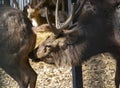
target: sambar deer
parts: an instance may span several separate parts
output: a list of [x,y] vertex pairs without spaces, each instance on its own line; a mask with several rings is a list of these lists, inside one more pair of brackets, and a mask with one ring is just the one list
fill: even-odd
[[30,85],[30,88],[35,88],[35,87],[37,76],[36,72],[34,71],[30,65],[28,58],[29,58],[29,54],[34,48],[36,40],[36,36],[32,30],[32,25],[28,18],[22,12],[17,9],[12,8],[7,6],[1,5],[0,6],[0,67],[2,67],[6,72],[7,73],[15,80],[16,80],[19,85],[20,88],[28,88],[28,85]]
[[120,0],[89,0],[93,7],[93,10],[89,10],[79,16],[79,20],[76,25],[76,23],[75,23],[69,27],[68,26],[69,22],[73,20],[75,14],[74,8],[72,8],[73,10],[69,19],[63,23],[60,23],[58,13],[58,6],[59,0],[57,0],[56,13],[55,17],[56,21],[55,25],[52,24],[49,20],[48,14],[47,16],[46,14],[48,23],[49,24],[51,28],[50,30],[54,33],[48,37],[45,41],[40,44],[39,45],[33,52],[33,57],[34,57],[41,61],[58,65],[67,65],[65,64],[72,65],[77,65],[95,55],[98,54],[106,52],[108,52],[113,55],[114,58],[116,58],[116,65],[115,82],[116,88],[119,88],[120,80],[120,30],[119,26],[120,24],[115,24],[120,22],[117,16],[119,16],[120,14],[120,12],[116,13],[116,11],[117,7],[120,2]]
[[53,13],[55,6],[55,0],[40,0],[42,1],[38,1],[40,2],[35,6],[34,7],[30,5],[31,4],[26,5],[26,7],[24,11],[28,12],[27,13],[28,18],[31,20],[33,26],[36,27],[37,27],[43,24],[47,23],[45,15],[45,7],[48,7],[50,11],[49,13],[51,13],[49,16],[52,18],[50,19],[52,23],[53,21],[54,23],[54,11]]

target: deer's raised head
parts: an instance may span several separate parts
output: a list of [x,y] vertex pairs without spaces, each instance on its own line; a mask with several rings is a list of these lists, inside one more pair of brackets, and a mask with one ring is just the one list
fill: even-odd
[[42,8],[38,7],[43,3],[37,3],[39,4],[34,7],[29,6],[31,5],[26,5],[28,6],[27,11],[27,15],[28,17],[31,21],[33,26],[36,27],[37,27],[45,23],[47,23],[46,19],[44,13],[45,15],[45,11],[44,7],[40,7]]

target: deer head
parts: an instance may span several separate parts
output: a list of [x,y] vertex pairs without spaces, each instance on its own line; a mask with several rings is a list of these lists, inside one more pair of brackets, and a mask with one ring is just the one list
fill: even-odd
[[[45,23],[47,23],[45,15],[45,9],[44,9],[46,4],[44,4],[48,1],[44,0],[41,0],[36,6],[32,7],[31,6],[30,4],[27,5],[28,9],[27,7],[27,15],[28,17],[31,21],[34,27],[37,27]],[[53,16],[52,18],[54,18]]]
[[31,21],[33,26],[37,27],[41,25],[42,24],[46,23],[46,19],[43,15],[44,11],[44,9],[41,9],[37,7],[33,8],[29,5],[28,4],[27,14],[28,12],[28,17]]
[[[82,4],[80,5],[78,9],[77,10],[75,6],[79,3],[73,3],[71,6],[72,10],[71,8],[71,14],[65,22],[61,23],[59,19],[58,10],[59,0],[57,0],[56,6],[55,17],[55,24],[52,24],[49,19],[48,13],[48,9],[46,7],[46,16],[49,26],[49,30],[47,30],[45,29],[47,28],[41,29],[46,31],[46,33],[51,33],[50,35],[46,36],[46,39],[38,44],[38,45],[34,52],[35,53],[35,57],[39,59],[40,60],[47,61],[45,62],[52,63],[54,57],[55,58],[59,57],[59,55],[60,53],[61,53],[60,59],[61,58],[70,57],[69,54],[73,55],[71,57],[73,61],[69,61],[73,63],[68,63],[70,64],[74,64],[78,63],[79,58],[78,57],[78,56],[71,52],[71,51],[73,47],[70,46],[78,43],[78,37],[82,35],[83,33],[78,30],[77,22],[76,22],[72,25],[69,26],[70,22],[72,22],[72,19],[73,21],[75,15],[79,13],[81,13],[81,11],[83,7],[84,3],[85,5],[86,0],[83,0]],[[62,57],[62,52],[63,50],[66,55],[65,56],[63,55]],[[57,53],[59,53],[59,54],[55,55]],[[77,52],[77,50],[74,51]],[[75,58],[76,60],[73,59]],[[78,55],[80,55],[79,53]]]

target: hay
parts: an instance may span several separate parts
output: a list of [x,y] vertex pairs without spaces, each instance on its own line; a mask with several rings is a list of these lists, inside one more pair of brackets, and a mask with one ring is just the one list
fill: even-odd
[[[92,57],[89,61],[83,63],[83,74],[84,88],[115,88],[114,78],[115,72],[115,61],[110,55],[106,53],[107,54],[103,54],[96,56]],[[36,87],[37,88],[72,88],[72,80],[71,67],[57,67],[43,63],[41,62],[37,63],[30,61],[31,64],[35,71],[37,72],[38,76]],[[18,86],[16,82],[1,69],[0,70],[0,88],[18,88]]]

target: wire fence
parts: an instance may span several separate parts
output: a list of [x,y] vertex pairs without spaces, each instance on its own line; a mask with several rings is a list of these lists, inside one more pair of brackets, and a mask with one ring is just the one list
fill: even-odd
[[0,5],[3,4],[4,4],[4,0],[0,0]]
[[[27,4],[32,2],[32,0],[16,0],[16,2],[17,2],[20,9],[23,10],[24,6]],[[15,8],[16,7],[15,4],[13,0],[9,0],[9,4],[13,7]],[[1,5],[5,4],[5,0],[0,0],[0,5]]]

